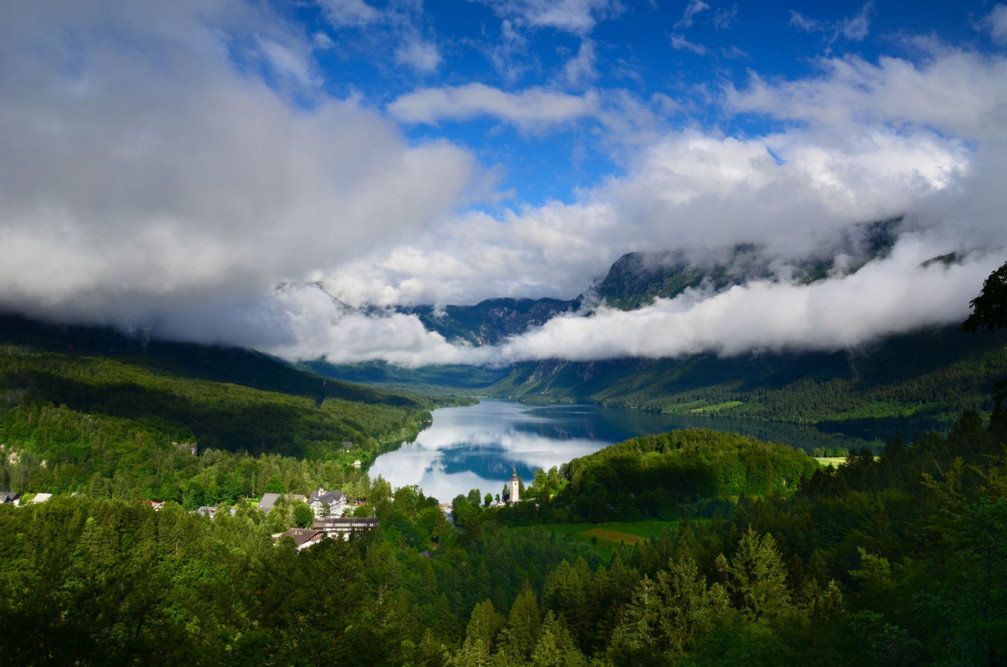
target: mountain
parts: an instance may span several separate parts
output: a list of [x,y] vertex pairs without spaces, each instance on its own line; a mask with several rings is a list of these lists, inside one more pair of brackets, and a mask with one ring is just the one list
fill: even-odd
[[628,359],[587,363],[558,361],[530,362],[515,365],[510,375],[487,390],[496,395],[532,400],[589,402],[679,414],[752,418],[793,423],[814,423],[825,429],[866,430],[945,428],[966,408],[991,409],[990,391],[996,379],[1007,376],[1007,357],[1004,337],[993,333],[963,334],[957,326],[890,337],[857,351],[756,354],[735,358],[722,358],[709,354],[676,359]]
[[402,313],[416,315],[428,330],[439,333],[452,342],[462,341],[477,345],[494,345],[511,336],[523,334],[531,328],[542,325],[554,317],[579,310],[582,303],[582,296],[572,300],[544,299],[520,299],[502,298],[486,300],[472,306],[447,306],[441,309],[430,306],[403,307],[398,309]]

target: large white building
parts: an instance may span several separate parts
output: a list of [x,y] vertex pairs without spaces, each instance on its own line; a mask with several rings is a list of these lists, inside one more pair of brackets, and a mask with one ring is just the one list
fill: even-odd
[[341,491],[337,490],[329,491],[319,488],[318,490],[311,493],[308,498],[307,503],[313,511],[316,517],[340,517],[343,513],[346,507],[346,497]]

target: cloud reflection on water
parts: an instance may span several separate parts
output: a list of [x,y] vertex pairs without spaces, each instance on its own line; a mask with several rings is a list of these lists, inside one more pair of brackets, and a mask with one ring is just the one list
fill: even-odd
[[584,412],[564,406],[545,415],[540,409],[506,401],[486,400],[476,406],[446,408],[435,411],[433,425],[421,433],[415,442],[379,457],[369,471],[372,480],[380,475],[396,487],[416,484],[428,495],[445,502],[474,488],[480,489],[481,495],[501,493],[514,467],[527,485],[537,468],[548,469],[580,456],[584,456],[609,445],[615,441],[581,436],[596,430],[583,424]]

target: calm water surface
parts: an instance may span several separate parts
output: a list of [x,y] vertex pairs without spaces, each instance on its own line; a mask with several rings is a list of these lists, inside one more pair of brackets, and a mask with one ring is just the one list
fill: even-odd
[[432,425],[420,433],[415,442],[378,457],[369,471],[372,480],[380,475],[396,487],[417,485],[428,495],[445,502],[474,488],[495,495],[502,491],[514,468],[528,486],[537,468],[547,469],[629,438],[661,433],[678,428],[699,427],[733,431],[797,446],[835,445],[837,436],[823,434],[808,428],[775,426],[760,422],[661,415],[628,409],[615,409],[589,405],[563,405],[533,406],[505,400],[484,400],[477,405],[434,410]]

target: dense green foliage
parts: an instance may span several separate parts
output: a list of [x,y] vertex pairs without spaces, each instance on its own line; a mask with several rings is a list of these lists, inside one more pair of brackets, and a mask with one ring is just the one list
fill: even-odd
[[[548,476],[537,480],[525,495],[536,500],[537,510],[529,505],[506,509],[502,514],[509,519],[550,523],[577,520],[593,522],[608,521],[633,521],[645,518],[671,518],[680,512],[679,506],[703,500],[757,496],[789,495],[818,465],[801,451],[734,434],[705,430],[686,430],[629,440],[574,460],[563,466],[563,476],[569,481],[561,486],[548,484]],[[714,511],[718,503],[700,503]]]

